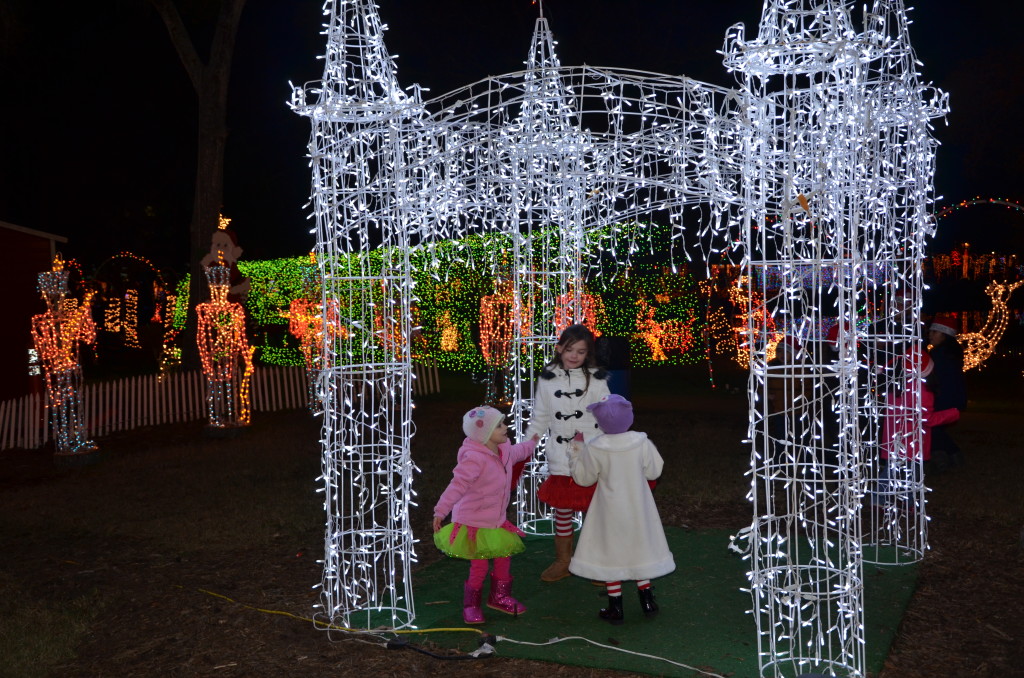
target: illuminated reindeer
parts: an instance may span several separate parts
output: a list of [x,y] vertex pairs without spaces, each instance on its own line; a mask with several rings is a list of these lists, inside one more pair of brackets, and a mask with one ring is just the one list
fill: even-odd
[[691,311],[691,318],[688,322],[677,319],[671,319],[663,321],[654,320],[656,309],[645,299],[641,297],[638,301],[637,336],[647,344],[651,351],[652,361],[662,361],[667,359],[666,351],[678,350],[681,354],[687,352],[693,344],[692,324],[693,320]]
[[960,343],[964,346],[964,372],[977,367],[990,357],[1006,330],[1009,320],[1009,313],[1007,302],[1014,291],[1023,284],[1023,280],[1012,283],[1000,283],[993,281],[988,284],[985,291],[992,301],[993,306],[988,315],[984,326],[977,332],[963,333],[959,338]]

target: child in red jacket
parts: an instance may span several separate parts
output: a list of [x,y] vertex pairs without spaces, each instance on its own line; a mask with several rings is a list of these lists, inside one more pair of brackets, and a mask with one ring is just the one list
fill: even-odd
[[[494,566],[487,606],[512,615],[524,614],[526,607],[511,595],[511,556],[524,550],[521,538],[525,533],[506,519],[511,491],[511,477],[513,465],[530,457],[536,445],[536,438],[514,445],[509,442],[503,413],[491,407],[479,407],[471,410],[463,416],[463,428],[466,438],[460,448],[452,479],[435,506],[433,525],[435,545],[447,555],[470,560],[470,574],[464,585],[463,617],[466,624],[479,624],[485,621],[481,608],[482,587],[489,568],[489,560],[493,559]],[[442,528],[443,517],[452,512],[452,523]]]
[[[876,505],[903,500],[900,479],[921,481],[919,477],[915,479],[909,463],[917,460],[928,461],[931,457],[931,427],[952,424],[960,418],[960,410],[953,408],[934,411],[934,395],[927,380],[933,369],[934,364],[929,355],[918,350],[911,350],[904,356],[901,367],[905,375],[905,383],[902,389],[888,393],[883,422],[883,433],[880,448],[880,463],[876,488],[872,495],[872,502]],[[915,371],[919,371],[922,381],[919,401],[913,389],[912,377]],[[916,428],[919,414],[922,429],[918,438]]]

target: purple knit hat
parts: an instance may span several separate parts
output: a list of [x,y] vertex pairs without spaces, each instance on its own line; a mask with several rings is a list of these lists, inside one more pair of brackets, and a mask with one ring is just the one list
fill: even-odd
[[463,418],[463,431],[468,438],[481,443],[486,443],[497,426],[504,418],[504,414],[492,407],[482,406],[474,408],[465,414]]
[[599,426],[604,433],[609,434],[621,433],[628,431],[634,420],[632,404],[628,400],[617,394],[611,394],[588,406],[587,410],[593,414]]

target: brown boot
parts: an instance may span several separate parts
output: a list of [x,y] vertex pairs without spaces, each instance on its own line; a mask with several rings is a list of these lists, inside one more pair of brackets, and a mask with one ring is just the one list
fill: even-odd
[[554,536],[554,544],[556,557],[554,562],[546,569],[541,573],[541,581],[551,582],[561,580],[571,575],[568,568],[573,554],[573,536]]

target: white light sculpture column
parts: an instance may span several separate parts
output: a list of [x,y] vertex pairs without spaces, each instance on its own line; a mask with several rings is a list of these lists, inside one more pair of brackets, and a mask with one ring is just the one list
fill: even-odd
[[[410,207],[412,152],[417,140],[418,96],[408,96],[398,86],[395,66],[383,43],[383,27],[372,0],[329,0],[325,5],[327,48],[323,80],[293,91],[292,108],[310,119],[313,128],[309,149],[313,174],[312,198],[316,223],[316,256],[322,282],[322,309],[337,309],[336,328],[325,327],[319,393],[324,407],[322,477],[327,517],[320,622],[358,628],[410,626],[415,616],[410,569],[415,554],[409,518],[413,464],[410,458],[412,377],[409,343],[412,288],[409,253],[414,210]],[[351,256],[378,247],[379,257]]]
[[[747,337],[767,336],[769,318],[787,334],[777,354],[767,345],[750,345],[751,442],[753,479],[750,497],[754,507],[749,575],[758,628],[761,675],[788,676],[814,672],[857,677],[864,674],[862,512],[869,458],[877,454],[884,404],[883,389],[893,381],[892,358],[912,344],[913,321],[902,309],[919,310],[919,244],[931,188],[931,146],[921,114],[909,114],[920,94],[896,53],[877,33],[877,16],[866,16],[867,31],[855,31],[847,2],[839,0],[766,0],[757,39],[747,41],[742,25],[731,28],[724,50],[727,68],[738,73],[742,87],[744,228],[748,275],[768,312],[748,319]],[[884,3],[888,19],[903,17],[902,7]],[[896,294],[908,296],[907,304],[894,311]],[[908,166],[926,171],[905,175]]]
[[[535,400],[534,390],[540,367],[553,357],[557,335],[555,316],[559,305],[570,323],[581,322],[580,295],[583,288],[582,266],[586,204],[593,176],[601,173],[594,162],[592,145],[579,127],[577,115],[562,82],[554,40],[545,18],[539,17],[536,22],[526,67],[520,115],[504,133],[502,143],[508,150],[509,174],[517,178],[511,196],[510,222],[513,242],[515,324],[510,348],[514,391],[513,421],[527,423]],[[549,509],[538,500],[537,491],[548,473],[542,448],[526,465],[516,496],[517,521],[525,530],[539,534],[554,535]]]
[[875,125],[865,143],[865,170],[872,178],[869,188],[874,205],[868,257],[879,275],[874,285],[864,284],[863,374],[867,383],[860,407],[882,413],[865,419],[869,425],[861,436],[865,466],[864,562],[881,564],[902,564],[920,561],[928,547],[921,433],[920,364],[907,356],[920,356],[923,350],[920,317],[925,237],[933,234],[933,183],[936,141],[930,135],[929,121],[949,110],[945,94],[919,84],[916,58],[910,43],[908,21],[903,0],[874,0],[865,18],[863,40],[882,56],[868,63],[866,102]]

